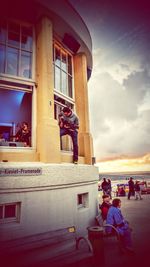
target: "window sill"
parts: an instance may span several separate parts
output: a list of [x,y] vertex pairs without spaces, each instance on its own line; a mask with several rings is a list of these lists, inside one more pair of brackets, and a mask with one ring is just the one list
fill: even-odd
[[26,152],[31,151],[35,151],[35,148],[33,147],[13,147],[7,146],[9,147],[4,146],[0,146],[0,151],[5,152],[20,152],[24,151],[22,152],[28,151]]

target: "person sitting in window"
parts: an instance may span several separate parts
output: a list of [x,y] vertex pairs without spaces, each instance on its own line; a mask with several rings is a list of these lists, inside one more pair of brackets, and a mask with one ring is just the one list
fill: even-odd
[[29,129],[28,124],[27,122],[23,122],[22,125],[22,126],[18,132],[17,133],[15,137],[16,137],[16,141],[21,142],[25,143],[24,144],[24,146],[30,146],[30,142],[31,132]]
[[62,111],[60,112],[59,117],[60,136],[61,137],[67,135],[71,136],[73,144],[73,163],[76,164],[78,163],[78,133],[77,129],[79,129],[79,120],[76,114],[68,107],[64,107]]

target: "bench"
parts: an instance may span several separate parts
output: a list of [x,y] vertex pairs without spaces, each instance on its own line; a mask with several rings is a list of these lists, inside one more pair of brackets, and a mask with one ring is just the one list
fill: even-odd
[[[103,220],[100,212],[95,218],[96,221],[98,225],[99,226],[104,228],[104,237],[115,236],[118,241],[120,242],[120,236],[117,230],[117,228],[112,225],[108,224],[107,225],[105,220],[104,222]],[[107,227],[113,228],[112,229],[112,234],[107,234],[107,230],[106,232]]]
[[[23,261],[24,266],[28,266],[28,262],[35,266],[39,264],[39,258],[41,263],[47,261],[53,266],[57,265],[57,263],[63,262],[69,263],[67,262],[73,263],[72,262],[87,258],[93,255],[88,251],[92,251],[92,247],[89,241],[84,237],[78,236],[75,226],[71,226],[65,228],[47,232],[35,235],[31,235],[26,237],[18,238],[14,240],[2,241],[0,243],[0,252],[1,262],[3,262],[3,266],[21,267]],[[79,246],[80,240],[84,240],[84,248]]]
[[[115,239],[117,242],[118,247],[119,245],[119,249],[121,248],[120,237],[120,236],[116,228],[113,226],[109,224],[105,224],[107,223],[102,219],[101,212],[95,217],[96,222],[96,226],[92,226],[87,228],[88,232],[88,236],[82,236],[77,238],[76,243],[76,247],[78,250],[80,242],[81,241],[83,241],[87,243],[89,250],[93,255],[95,252],[93,246],[93,244],[94,238],[102,239],[101,242],[98,242],[98,246],[104,246],[103,240],[105,240],[105,238],[110,239],[108,238]],[[108,234],[106,230],[107,227],[111,227],[113,229],[112,233]],[[98,253],[100,253],[99,251]],[[94,236],[95,234],[95,237]]]

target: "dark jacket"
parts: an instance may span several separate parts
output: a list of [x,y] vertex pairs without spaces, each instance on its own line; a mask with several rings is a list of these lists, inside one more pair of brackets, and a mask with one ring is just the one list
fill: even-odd
[[129,189],[130,191],[134,191],[134,182],[131,180],[130,179],[128,183],[129,185]]
[[64,111],[60,112],[59,117],[59,124],[61,120],[62,121],[64,125],[71,127],[69,128],[73,130],[77,130],[79,127],[79,120],[76,114],[72,111],[72,112],[70,116],[64,116],[66,115],[62,112]]

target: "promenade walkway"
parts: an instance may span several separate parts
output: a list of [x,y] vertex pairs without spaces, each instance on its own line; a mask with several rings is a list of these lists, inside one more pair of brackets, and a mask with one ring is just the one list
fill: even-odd
[[[102,264],[100,256],[96,262],[90,252],[89,254],[87,247],[83,246],[76,252],[74,245],[71,247],[66,244],[60,252],[60,256],[58,256],[58,250],[55,257],[55,251],[53,251],[47,246],[32,250],[22,254],[18,256],[15,260],[12,257],[11,264],[12,267],[76,267],[98,267],[102,266],[109,267],[145,267],[150,265],[150,195],[143,195],[143,200],[134,200],[134,197],[127,201],[127,197],[121,197],[122,205],[122,212],[125,217],[130,223],[130,224],[133,229],[132,237],[133,235],[133,243],[135,251],[135,254],[133,255],[120,254],[115,240],[113,241],[106,240],[105,245],[105,262],[106,263]],[[2,267],[7,267],[5,263]]]

